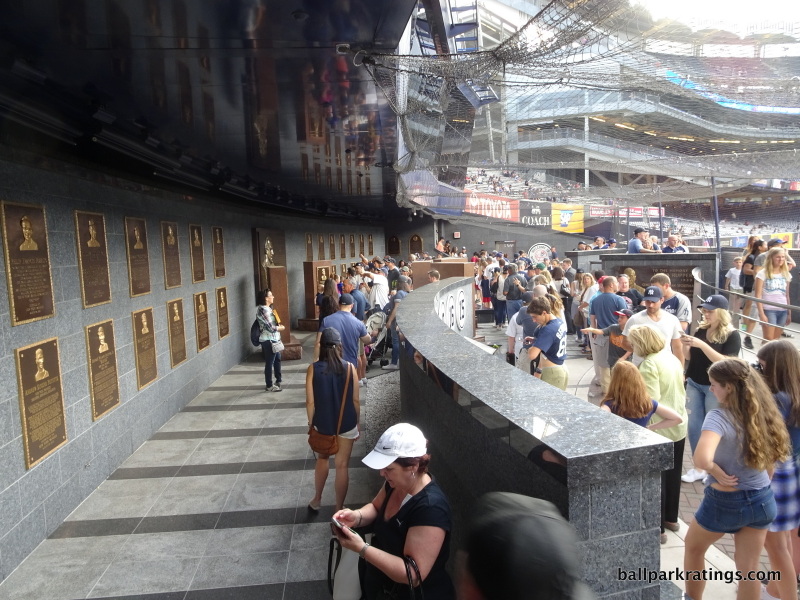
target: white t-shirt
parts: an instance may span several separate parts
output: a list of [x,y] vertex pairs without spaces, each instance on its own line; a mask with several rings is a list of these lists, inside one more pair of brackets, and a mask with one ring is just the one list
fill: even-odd
[[373,285],[370,290],[369,297],[369,301],[372,306],[384,307],[389,301],[389,292],[388,279],[381,273],[373,273],[372,282],[373,280]]
[[732,266],[726,274],[725,278],[730,280],[729,289],[734,290],[739,290],[743,289],[740,285],[740,279],[741,269],[737,269]]
[[[655,321],[650,318],[645,311],[640,312],[629,318],[623,331],[623,335],[628,336],[631,328],[640,325],[645,325],[661,332],[665,339],[665,346],[663,351],[671,352],[671,341],[680,338],[682,332],[682,328],[677,317],[662,310],[660,312],[660,317],[659,321]],[[632,362],[637,366],[646,358],[635,353],[632,355]]]
[[[519,313],[515,313],[510,319],[505,333],[507,337],[513,337],[515,341],[513,352],[514,352],[515,356],[519,356],[520,350],[522,349],[524,341],[524,335],[523,326],[517,323],[517,317]],[[523,311],[527,311],[527,307],[523,306],[520,310]]]
[[[764,281],[761,298],[766,301],[788,304],[787,293],[788,284],[791,280],[791,275],[788,276],[788,281],[781,273],[774,273],[770,279],[766,279],[766,270],[762,269],[756,274],[755,279]],[[764,305],[764,310],[773,310],[777,311],[782,310],[780,307]]]

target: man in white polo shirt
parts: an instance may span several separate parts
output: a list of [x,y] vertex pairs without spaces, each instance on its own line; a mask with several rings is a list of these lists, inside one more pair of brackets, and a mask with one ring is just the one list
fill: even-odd
[[[638,313],[628,319],[623,332],[622,346],[628,351],[634,351],[627,337],[632,327],[639,325],[646,325],[661,332],[665,339],[665,350],[671,349],[673,354],[683,363],[684,362],[683,347],[680,339],[683,331],[680,323],[676,317],[662,310],[663,296],[661,289],[656,286],[649,286],[645,291],[643,302],[647,310]],[[637,366],[646,358],[633,353],[632,362]]]

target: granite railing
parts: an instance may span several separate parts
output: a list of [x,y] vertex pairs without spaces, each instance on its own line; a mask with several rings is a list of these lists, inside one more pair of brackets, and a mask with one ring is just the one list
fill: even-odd
[[[499,356],[489,356],[467,338],[471,331],[467,315],[472,313],[472,280],[454,278],[424,286],[404,299],[397,313],[397,323],[406,340],[407,351],[401,358],[401,419],[418,425],[428,437],[432,456],[431,470],[447,494],[454,511],[453,546],[457,548],[474,499],[491,490],[511,491],[548,500],[556,504],[578,531],[585,579],[599,597],[660,598],[658,582],[621,580],[617,570],[660,569],[660,472],[672,466],[672,444],[665,438],[604,411],[591,404],[512,367]],[[563,459],[567,468],[555,478],[528,458],[530,451],[543,443]]]

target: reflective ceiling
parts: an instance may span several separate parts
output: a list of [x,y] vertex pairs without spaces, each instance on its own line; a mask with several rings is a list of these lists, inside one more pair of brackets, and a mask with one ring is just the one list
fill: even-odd
[[353,53],[337,54],[336,44],[388,52],[396,49],[416,0],[42,0],[3,0],[0,27],[0,135],[5,144],[21,145],[38,152],[71,158],[180,189],[201,189],[236,202],[265,203],[315,214],[375,216],[394,204],[394,173],[389,166],[395,158],[395,119],[364,70],[354,66]]

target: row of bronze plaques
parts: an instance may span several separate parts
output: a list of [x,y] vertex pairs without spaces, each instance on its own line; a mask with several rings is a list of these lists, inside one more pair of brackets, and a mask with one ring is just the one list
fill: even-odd
[[[53,317],[55,312],[45,210],[44,206],[2,202],[2,225],[12,326]],[[75,226],[83,307],[87,308],[111,302],[111,291],[106,224],[104,214],[75,210]],[[141,218],[124,217],[124,231],[130,292],[131,298],[151,293],[150,265],[146,221]],[[160,226],[165,288],[171,289],[182,286],[177,222],[162,221]],[[189,233],[192,283],[206,281],[203,233],[201,225],[189,224]],[[225,277],[225,261],[223,232],[221,227],[211,227],[214,273],[215,278]]]
[[[306,261],[314,261],[313,236],[311,233],[306,233]],[[317,260],[326,260],[325,243],[325,238],[324,234],[318,234]],[[329,260],[336,260],[336,234],[329,234],[328,239]],[[339,259],[347,258],[347,247],[345,234],[339,234]],[[350,258],[356,258],[356,245],[355,234],[349,234],[349,252]],[[368,250],[367,254],[372,257],[374,250],[374,243],[372,234],[367,235]],[[359,255],[365,254],[365,238],[364,234],[359,234]]]
[[[58,343],[57,338],[51,338],[16,350],[16,363],[25,457],[27,469],[33,467],[67,442],[67,434]],[[116,342],[113,319],[85,326],[85,335],[93,421],[97,420],[121,403],[116,354]],[[142,389],[157,379],[158,373],[153,311],[152,307],[131,312],[138,389]],[[183,299],[167,301],[168,334],[172,369],[187,360],[185,336]],[[211,345],[206,292],[194,294],[194,311],[197,351],[201,351]],[[226,287],[215,289],[217,305],[218,335],[221,340],[229,334]]]

